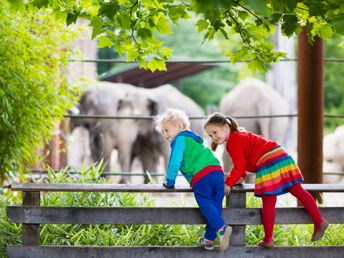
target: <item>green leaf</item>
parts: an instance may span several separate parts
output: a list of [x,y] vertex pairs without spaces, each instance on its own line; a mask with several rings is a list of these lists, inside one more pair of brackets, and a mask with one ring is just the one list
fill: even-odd
[[127,49],[127,62],[129,62],[137,58],[139,54],[136,49],[137,48],[131,48]]
[[129,14],[126,12],[122,12],[118,15],[117,20],[123,29],[128,30],[130,29],[131,22],[131,18]]
[[154,57],[147,63],[147,67],[153,72],[156,70],[166,70],[166,66],[164,61],[160,59]]
[[171,34],[172,32],[169,26],[168,25],[168,19],[166,17],[162,16],[160,16],[158,20],[156,25],[158,30],[161,34]]
[[192,17],[185,11],[186,6],[178,5],[176,6],[170,6],[168,10],[168,15],[173,23],[176,24],[178,24],[178,21],[180,18],[187,19]]
[[139,64],[139,66],[145,69],[147,68],[147,62],[140,56],[137,57],[137,61]]
[[214,37],[215,32],[216,32],[214,28],[210,27],[207,31],[204,36],[204,39],[212,40]]
[[217,31],[222,27],[224,27],[224,25],[221,20],[217,20],[213,25],[213,26],[215,30],[216,31]]
[[264,68],[264,63],[261,61],[256,57],[257,58],[254,58],[251,60],[250,61],[248,64],[250,69],[254,72],[258,71],[256,70],[262,70],[263,72]]
[[332,38],[333,33],[332,26],[330,24],[327,24],[323,25],[320,29],[320,34],[319,36],[324,39],[328,39]]
[[201,19],[197,21],[196,25],[198,28],[198,32],[202,32],[204,30],[208,28],[209,24],[206,20]]
[[263,0],[242,0],[243,4],[248,7],[255,13],[256,13],[265,17],[267,17],[269,13],[266,4],[267,3]]
[[249,14],[245,11],[238,11],[238,15],[241,20],[244,21],[245,21],[248,16],[249,18]]
[[66,21],[66,24],[69,25],[73,23],[76,23],[77,17],[78,19],[78,16],[72,13],[68,13]]
[[220,30],[223,36],[227,39],[229,39],[226,31],[222,28]]
[[[298,0],[275,0],[278,1],[282,2],[286,7],[287,7],[289,11],[293,11],[296,8]],[[283,11],[286,12],[286,10]]]
[[90,24],[88,25],[92,27],[93,27],[92,35],[92,39],[93,39],[98,35],[99,35],[103,24],[103,20],[100,17],[96,16],[94,17],[93,17]]
[[293,34],[297,29],[297,28],[301,26],[298,24],[298,20],[296,16],[294,15],[284,15],[283,17],[282,30],[285,35],[289,37],[293,35]]
[[340,14],[333,17],[333,23],[334,29],[337,34],[344,35],[344,14]]
[[50,0],[34,0],[32,3],[32,4],[40,9],[43,7],[48,7],[49,1]]
[[172,50],[166,47],[162,48],[161,51],[165,54],[166,58],[167,59],[168,59],[172,56],[171,55]]
[[137,32],[137,36],[141,38],[142,40],[146,40],[152,37],[152,31],[150,29],[144,28],[140,28]]
[[26,10],[25,5],[22,0],[8,0],[10,4],[10,10],[11,12],[15,12],[19,11],[22,12]]
[[106,47],[111,48],[114,44],[107,36],[103,35],[102,35],[98,37],[97,36],[98,42],[98,48],[102,48]]

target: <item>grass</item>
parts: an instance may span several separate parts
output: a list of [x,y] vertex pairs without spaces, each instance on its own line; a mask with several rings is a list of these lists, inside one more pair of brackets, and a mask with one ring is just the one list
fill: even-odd
[[[198,238],[203,235],[205,225],[97,225],[47,224],[41,226],[41,245],[87,245],[110,246],[195,246]],[[41,193],[41,206],[54,206],[75,207],[79,206],[124,207],[155,207],[155,200],[145,193],[101,193],[69,192],[63,193],[57,192]],[[275,245],[342,245],[344,241],[344,225],[330,225],[324,238],[314,244],[310,240],[313,230],[313,225],[275,225],[274,232]],[[21,193],[6,191],[0,195],[0,257],[5,257],[7,245],[21,245],[21,224],[15,224],[5,215],[5,205],[21,205]],[[103,167],[101,163],[84,169],[77,175],[69,175],[67,169],[62,170],[58,174],[50,169],[47,178],[42,181],[49,183],[111,183],[111,181],[100,177]],[[246,245],[255,245],[263,238],[263,226],[246,226]],[[261,198],[255,198],[252,194],[248,194],[247,207],[261,207]]]

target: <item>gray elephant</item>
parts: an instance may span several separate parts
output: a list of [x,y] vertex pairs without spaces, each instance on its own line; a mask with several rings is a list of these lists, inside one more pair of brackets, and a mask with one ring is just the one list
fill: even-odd
[[[103,82],[99,82],[90,86],[87,93],[82,96],[78,106],[80,115],[93,115],[116,116],[117,114],[119,99],[124,97],[125,93],[132,91],[135,91],[136,87],[128,84]],[[87,128],[88,132],[91,155],[91,160],[96,161],[100,161],[102,158],[107,163],[105,170],[109,170],[109,163],[112,150],[117,146],[117,130],[119,121],[116,119],[93,119],[85,118],[81,119],[77,118],[72,118],[70,124],[73,133],[79,127]]]
[[[165,167],[167,166],[170,152],[170,147],[167,141],[155,129],[155,124],[153,120],[133,119],[123,119],[119,121],[117,133],[119,158],[120,163],[124,171],[129,171],[130,163],[130,153],[137,153],[141,160],[144,171],[154,172],[157,171],[157,166],[158,160],[161,155],[164,157]],[[203,117],[205,112],[192,100],[180,92],[174,87],[170,85],[164,85],[159,87],[151,89],[139,89],[134,92],[130,92],[120,101],[118,114],[122,116],[154,116],[162,113],[168,108],[175,108],[184,110],[188,116],[194,116]],[[198,120],[191,120],[191,130],[203,135],[203,130],[202,121]],[[121,178],[121,182],[126,183],[131,180],[126,176]]]
[[[222,99],[220,105],[220,112],[228,116],[248,116],[269,115],[288,114],[289,106],[287,101],[281,97],[281,95],[275,90],[264,82],[254,78],[249,78],[242,81],[237,85],[227,94]],[[265,138],[276,141],[280,144],[283,144],[288,124],[288,117],[282,118],[265,118],[243,119],[236,119],[239,125],[247,130],[259,135],[261,135]],[[224,151],[223,156],[224,170],[229,171],[232,166],[232,162],[228,154]]]

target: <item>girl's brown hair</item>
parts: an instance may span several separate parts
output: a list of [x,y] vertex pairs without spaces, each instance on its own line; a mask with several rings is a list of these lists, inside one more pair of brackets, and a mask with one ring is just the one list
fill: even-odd
[[[237,123],[233,118],[229,117],[227,117],[219,113],[214,113],[207,119],[204,125],[204,130],[207,126],[211,125],[215,125],[222,126],[226,124],[228,125],[231,131],[240,131]],[[212,151],[215,151],[217,148],[218,144],[212,141],[211,146]]]

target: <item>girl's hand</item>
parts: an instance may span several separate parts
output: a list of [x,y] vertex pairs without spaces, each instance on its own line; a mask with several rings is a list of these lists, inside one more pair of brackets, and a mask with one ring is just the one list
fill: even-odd
[[245,178],[244,177],[240,177],[240,178],[236,184],[242,184],[244,182]]
[[229,196],[231,189],[231,187],[229,185],[225,184],[225,192],[226,196]]

